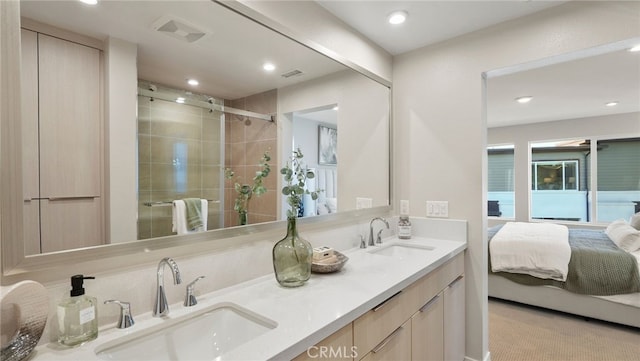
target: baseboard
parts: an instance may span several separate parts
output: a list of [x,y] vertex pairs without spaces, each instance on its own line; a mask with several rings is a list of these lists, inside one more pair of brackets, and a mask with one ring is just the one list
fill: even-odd
[[[487,352],[487,353],[483,359],[483,361],[491,361],[490,352]],[[472,358],[466,355],[464,361],[479,361],[477,360]]]

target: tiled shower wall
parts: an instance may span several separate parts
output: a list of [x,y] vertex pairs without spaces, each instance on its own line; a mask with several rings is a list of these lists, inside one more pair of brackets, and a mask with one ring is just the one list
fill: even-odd
[[[259,197],[253,196],[250,201],[248,209],[248,224],[275,221],[280,192],[277,188],[277,180],[280,175],[278,166],[277,151],[277,123],[259,119],[227,114],[225,124],[226,139],[225,144],[225,166],[231,168],[235,173],[239,183],[252,185],[254,175],[259,168],[259,163],[264,153],[268,152],[271,157],[271,172],[264,182],[268,192]],[[275,115],[277,110],[277,89],[230,101],[226,101],[225,105],[236,108],[264,114]],[[239,225],[238,214],[233,209],[236,194],[233,181],[225,180],[225,227]]]
[[[170,202],[176,199],[191,198],[205,198],[209,200],[220,201],[222,176],[221,137],[221,125],[222,113],[194,106],[156,99],[152,101],[148,97],[138,96],[138,239],[142,239],[172,235],[172,209]],[[208,209],[208,230],[221,228],[221,204],[210,202]],[[148,206],[144,203],[166,202],[168,204]]]

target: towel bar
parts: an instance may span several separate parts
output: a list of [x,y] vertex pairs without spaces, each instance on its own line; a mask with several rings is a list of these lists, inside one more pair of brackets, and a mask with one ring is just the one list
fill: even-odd
[[[144,205],[149,207],[162,206],[171,206],[173,202],[171,201],[164,201],[160,202],[145,202]],[[215,203],[218,204],[221,202],[218,200],[207,200],[209,204],[211,203]]]

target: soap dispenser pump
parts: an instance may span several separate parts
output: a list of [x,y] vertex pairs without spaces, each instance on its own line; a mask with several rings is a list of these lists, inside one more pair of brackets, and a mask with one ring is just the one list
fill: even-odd
[[83,283],[85,279],[95,279],[95,277],[90,277],[79,274],[71,277],[71,286],[70,297],[64,299],[58,304],[57,311],[59,327],[58,343],[67,346],[77,346],[97,338],[98,334],[97,301],[95,297],[91,297],[85,294]]

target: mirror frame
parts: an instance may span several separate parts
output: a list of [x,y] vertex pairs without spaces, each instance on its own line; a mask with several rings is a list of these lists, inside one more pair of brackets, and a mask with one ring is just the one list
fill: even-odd
[[[37,255],[25,256],[23,240],[21,157],[20,151],[3,152],[0,162],[4,171],[1,179],[2,193],[0,200],[0,255],[2,259],[1,285],[9,284],[25,279],[51,280],[56,278],[57,272],[50,271],[57,268],[62,269],[68,264],[73,264],[75,269],[82,268],[83,263],[90,264],[93,272],[106,271],[123,266],[157,261],[159,252],[170,251],[172,256],[186,256],[204,252],[212,252],[248,244],[280,235],[286,224],[286,220],[215,230],[187,235],[171,236],[82,248]],[[293,32],[277,22],[237,1],[213,1],[254,22],[337,62],[388,88],[389,92],[388,138],[389,144],[388,205],[366,209],[343,211],[337,214],[331,214],[299,219],[299,227],[308,231],[345,224],[353,224],[380,215],[388,214],[394,209],[393,178],[393,159],[392,83],[344,57],[307,38]],[[15,91],[2,113],[2,137],[2,149],[19,149],[21,141],[19,115],[20,93]],[[3,13],[3,30],[16,26],[15,21],[19,22],[19,3],[12,5],[17,7],[17,19],[7,23]],[[2,87],[11,89],[11,85],[19,85],[20,77],[14,75],[8,82],[3,79]],[[7,245],[7,240],[19,239],[18,246]],[[18,64],[7,62],[2,66],[19,66],[19,59]],[[19,38],[19,33],[7,35]],[[12,56],[11,49],[7,49],[7,55]],[[10,9],[8,17],[16,9]]]

